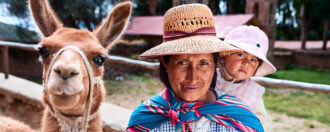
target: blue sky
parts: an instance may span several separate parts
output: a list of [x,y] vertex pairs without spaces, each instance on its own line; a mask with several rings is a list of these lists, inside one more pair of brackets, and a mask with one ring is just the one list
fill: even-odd
[[0,6],[0,22],[12,25],[16,25],[26,28],[30,29],[28,30],[37,31],[38,29],[36,27],[34,21],[33,23],[33,19],[32,16],[27,17],[29,18],[23,19],[18,19],[17,17],[13,16],[10,15],[7,9],[8,4],[4,3],[1,3]]

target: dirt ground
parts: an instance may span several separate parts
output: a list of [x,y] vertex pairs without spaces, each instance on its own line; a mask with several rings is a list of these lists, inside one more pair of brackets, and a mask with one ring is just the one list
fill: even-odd
[[285,115],[286,114],[280,114],[273,112],[268,111],[268,116],[265,118],[261,119],[261,120],[266,132],[330,132],[330,127],[326,125],[316,121],[308,120],[301,118],[294,117]]
[[[268,110],[268,114],[267,117],[260,119],[261,120],[263,125],[266,132],[330,132],[330,127],[324,124],[320,123],[316,121],[308,120],[300,118],[288,116],[284,114],[279,114]],[[135,95],[131,96],[125,95],[108,95],[106,99],[106,102],[112,103],[129,109],[133,109],[139,104],[145,100],[151,97],[150,95]],[[0,116],[5,116],[1,111],[0,112]]]
[[[276,113],[269,110],[268,111],[267,117],[260,119],[266,132],[330,132],[330,126],[328,126],[319,122],[296,117],[288,116],[284,114],[282,114]],[[137,107],[137,105],[138,105],[151,97],[152,97],[152,95],[142,94],[135,94],[131,95],[123,94],[117,94],[115,95],[107,95],[106,100],[106,102],[109,102],[129,109],[133,109]]]

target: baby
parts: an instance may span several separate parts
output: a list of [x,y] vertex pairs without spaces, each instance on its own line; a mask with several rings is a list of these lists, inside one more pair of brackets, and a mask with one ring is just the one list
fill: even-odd
[[251,108],[258,114],[265,116],[266,112],[262,97],[266,89],[249,78],[251,77],[262,76],[275,72],[276,68],[268,61],[266,57],[268,49],[268,39],[265,33],[257,27],[253,26],[241,26],[236,28],[229,32],[224,41],[229,43],[234,46],[239,48],[243,51],[239,52],[230,54],[222,53],[219,54],[219,62],[217,70],[217,83],[215,88],[217,91],[221,91],[230,95],[233,95],[243,100]]

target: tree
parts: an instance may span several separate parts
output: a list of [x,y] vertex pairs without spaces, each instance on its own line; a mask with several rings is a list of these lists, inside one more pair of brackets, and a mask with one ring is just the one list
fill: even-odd
[[292,14],[297,11],[293,8],[293,0],[279,0],[278,3],[279,6],[278,7],[276,10],[277,14],[279,14],[277,21],[276,19],[277,30],[276,34],[277,40],[299,40],[298,35],[300,31],[297,29],[296,20],[297,20],[295,15],[292,15]]
[[157,6],[157,15],[164,15],[166,11],[172,7],[172,0],[158,0],[159,2],[159,4]]
[[133,0],[133,2],[138,6],[133,6],[134,10],[133,15],[136,16],[150,16],[151,14],[149,10],[149,7],[146,1],[144,0]]
[[97,24],[101,23],[102,19],[106,17],[109,12],[110,12],[109,7],[112,7],[114,3],[118,2],[114,0],[109,1],[105,0],[75,0],[71,1],[65,0],[51,0],[50,3],[56,13],[60,18],[63,22],[65,26],[68,26],[78,28],[86,28],[90,30],[94,29]]
[[[172,7],[172,0],[133,0],[133,1],[137,6],[134,7],[134,10],[133,15],[136,16],[142,16],[159,15],[164,15],[166,11]],[[157,7],[154,7],[155,6]]]
[[156,15],[156,11],[158,3],[158,1],[156,0],[145,0],[149,8],[149,11],[151,15]]
[[245,13],[245,4],[246,0],[223,0],[227,2],[227,14],[240,14]]
[[[86,28],[90,30],[94,29],[96,25],[97,25],[101,22],[103,18],[105,18],[110,11],[112,9],[108,8],[114,6],[112,5],[118,2],[118,0],[74,0],[70,1],[66,0],[50,0],[51,7],[52,7],[58,16],[63,22],[64,26],[69,27],[82,28]],[[18,0],[2,0],[3,4],[4,2],[9,5],[7,9],[11,14],[9,15],[12,15],[22,19],[27,18],[27,17],[29,13],[27,9],[28,6],[26,1]]]
[[313,0],[312,6],[316,8],[312,8],[311,15],[312,17],[313,15],[313,19],[317,19],[316,20],[323,23],[323,34],[322,32],[323,44],[322,49],[325,50],[326,50],[327,45],[328,31],[328,26],[330,18],[330,13],[329,15],[330,10],[329,5],[330,5],[330,1],[328,0]]
[[[327,0],[295,0],[294,3],[294,7],[300,12],[296,15],[299,15],[300,21],[301,35],[302,45],[302,49],[306,49],[306,41],[308,37],[314,39],[321,39],[321,35],[322,37],[323,35],[323,49],[326,49],[327,33],[328,28],[327,27],[328,21],[330,17],[328,12],[330,12],[329,6],[330,2]],[[323,30],[323,34],[322,36],[322,32]],[[322,27],[323,24],[323,29]]]
[[209,6],[213,14],[220,14],[220,10],[219,6],[220,0],[209,0]]
[[227,9],[226,14],[241,14],[245,13],[245,8],[246,0],[220,0],[225,3],[227,7],[225,8]]
[[308,26],[310,23],[310,21],[307,21],[305,10],[306,10],[305,8],[307,3],[309,4],[307,0],[306,1],[302,0],[302,1],[299,2],[299,1],[295,4],[299,10],[300,25],[301,31],[301,41],[302,47],[301,47],[304,51],[306,48],[306,42],[307,38]]
[[[278,15],[277,18],[282,18],[277,21],[277,33],[276,35],[277,39],[286,40],[295,40],[299,39],[299,35],[303,43],[307,40],[319,40],[323,38],[323,49],[326,49],[327,38],[329,35],[328,25],[329,21],[329,10],[330,0],[278,0],[278,7],[276,11]],[[77,27],[91,30],[104,19],[110,11],[112,6],[119,1],[125,1],[123,0],[71,0],[73,1],[65,0],[49,0],[52,7],[58,16],[63,22],[66,27]],[[164,15],[167,10],[172,7],[173,0],[132,0],[134,4],[134,9],[133,16],[150,15]],[[245,13],[245,8],[246,0],[209,0],[209,6],[214,14],[234,14]],[[28,16],[29,13],[27,9],[26,1],[18,0],[0,0],[0,3],[4,3],[8,4],[7,9],[11,16],[16,16],[23,26],[29,21]],[[227,11],[221,13],[219,5],[221,1],[224,5]],[[302,47],[306,47],[304,43]]]
[[10,15],[14,15],[18,17],[25,18],[28,16],[26,2],[22,2],[21,0],[2,0],[3,2],[8,3],[8,7],[7,8],[10,14]]
[[325,50],[327,49],[327,42],[328,38],[327,40],[328,32],[328,24],[329,26],[328,22],[329,24],[329,19],[325,19],[324,22],[323,38],[323,44],[322,49]]

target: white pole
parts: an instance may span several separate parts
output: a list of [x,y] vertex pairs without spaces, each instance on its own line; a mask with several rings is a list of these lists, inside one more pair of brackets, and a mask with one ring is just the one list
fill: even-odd
[[309,83],[293,81],[287,80],[275,79],[263,77],[252,77],[252,80],[256,81],[257,83],[265,85],[278,87],[289,88],[305,90],[316,92],[330,93],[330,85],[319,84]]

